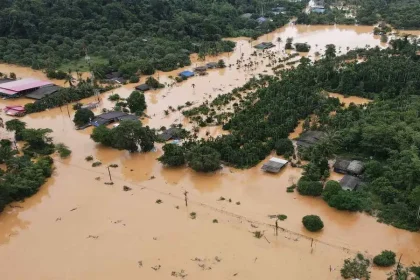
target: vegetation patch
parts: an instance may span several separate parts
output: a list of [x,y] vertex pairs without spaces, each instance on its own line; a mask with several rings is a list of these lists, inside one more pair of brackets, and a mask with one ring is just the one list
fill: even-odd
[[378,255],[374,257],[373,262],[375,265],[383,267],[387,267],[395,265],[396,261],[395,256],[396,258],[396,254],[395,253],[391,251],[385,250],[386,251],[382,251],[381,254]]
[[324,224],[319,216],[315,215],[308,215],[303,217],[302,222],[306,229],[312,232],[316,232],[319,231],[324,228]]

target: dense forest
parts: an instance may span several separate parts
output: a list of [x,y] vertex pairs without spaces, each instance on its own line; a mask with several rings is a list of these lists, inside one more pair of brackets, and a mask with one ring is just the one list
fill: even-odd
[[[87,51],[93,63],[110,64],[114,70],[132,74],[137,71],[149,74],[156,69],[167,71],[190,64],[189,55],[193,51],[203,55],[231,51],[235,45],[231,42],[220,40],[224,37],[246,36],[253,37],[265,33],[285,24],[291,17],[297,15],[305,5],[307,1],[295,3],[280,0],[271,2],[270,6],[264,5],[266,11],[280,4],[287,9],[285,14],[266,14],[273,19],[259,24],[256,19],[261,15],[264,0],[219,0],[215,1],[199,0],[170,0],[116,1],[108,0],[16,1],[0,0],[0,61],[25,65],[38,69],[47,68],[54,69],[64,65],[70,65],[84,58]],[[245,13],[252,13],[252,18],[241,17]]]
[[352,24],[356,23],[366,25],[374,25],[379,22],[384,21],[396,28],[401,29],[416,29],[420,28],[420,18],[418,18],[420,11],[420,2],[416,0],[348,0],[342,1],[330,0],[325,0],[325,13],[302,13],[298,16],[297,23],[306,24]]

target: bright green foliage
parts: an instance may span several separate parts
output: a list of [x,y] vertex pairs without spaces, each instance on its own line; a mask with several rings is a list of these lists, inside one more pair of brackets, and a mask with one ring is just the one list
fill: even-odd
[[177,166],[181,166],[185,164],[186,163],[185,156],[185,152],[184,147],[173,144],[165,144],[163,147],[164,154],[160,157],[158,159],[159,161],[168,166],[174,167]]
[[212,172],[220,169],[220,155],[218,151],[209,147],[205,146],[196,146],[188,152],[186,157],[188,165],[194,170],[198,172]]
[[128,108],[129,107],[131,112],[136,114],[137,115],[141,115],[146,108],[147,106],[145,100],[144,94],[138,91],[133,91],[127,99]]
[[369,269],[370,263],[368,259],[364,258],[364,256],[360,254],[358,254],[353,260],[349,259],[344,259],[344,264],[341,270],[340,269],[341,275],[344,279],[364,279],[369,280],[370,278],[370,273]]
[[73,121],[77,127],[80,127],[87,124],[94,118],[94,114],[91,110],[87,109],[78,109],[75,114]]
[[141,122],[132,120],[125,120],[120,122],[120,125],[112,129],[110,129],[104,126],[100,126],[94,129],[91,137],[94,141],[102,144],[106,146],[110,146],[117,149],[123,150],[127,150],[133,152],[140,150],[144,152],[147,152],[153,149],[155,136],[149,127],[142,127]]
[[306,229],[312,232],[316,232],[321,230],[322,228],[323,230],[324,225],[322,221],[319,216],[313,215],[308,215],[303,217],[302,222]]
[[384,250],[378,255],[374,257],[373,261],[377,266],[386,267],[393,266],[396,262],[396,258],[395,260],[396,255],[394,252],[386,250]]

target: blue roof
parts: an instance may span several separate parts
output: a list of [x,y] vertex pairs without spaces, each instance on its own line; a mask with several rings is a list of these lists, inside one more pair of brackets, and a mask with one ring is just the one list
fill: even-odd
[[257,19],[257,22],[261,23],[267,21],[267,18],[263,17],[261,17]]
[[188,77],[186,78],[194,76],[194,73],[191,71],[187,71],[189,70],[185,71],[184,71],[178,74],[181,76]]

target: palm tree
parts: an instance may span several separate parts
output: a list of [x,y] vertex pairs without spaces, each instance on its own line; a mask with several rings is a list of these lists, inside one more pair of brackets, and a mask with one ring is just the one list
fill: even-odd
[[71,69],[68,69],[68,70],[65,80],[64,84],[68,83],[71,86],[69,87],[73,87],[74,86],[72,82],[73,76],[72,78],[72,73]]

